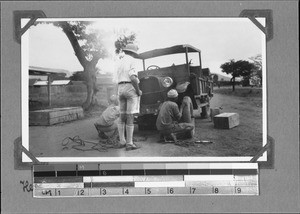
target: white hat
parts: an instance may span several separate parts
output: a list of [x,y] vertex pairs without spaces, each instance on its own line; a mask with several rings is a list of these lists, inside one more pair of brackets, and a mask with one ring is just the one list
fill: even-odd
[[137,46],[131,43],[129,43],[129,45],[128,43],[124,49],[123,47],[123,51],[129,51],[134,53],[137,54],[138,48]]
[[171,89],[167,94],[168,97],[171,98],[176,98],[178,95],[177,91],[175,89]]
[[187,88],[190,83],[189,82],[185,82],[180,84],[179,83],[176,87],[176,91],[177,89],[178,93],[182,93],[185,92]]

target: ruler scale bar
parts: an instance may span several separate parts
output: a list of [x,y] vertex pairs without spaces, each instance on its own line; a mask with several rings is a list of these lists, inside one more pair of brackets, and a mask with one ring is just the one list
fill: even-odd
[[57,197],[96,197],[119,196],[140,196],[163,195],[191,195],[195,196],[200,195],[259,195],[258,167],[258,163],[153,163],[126,163],[122,164],[116,163],[91,163],[93,164],[85,163],[83,164],[66,164],[44,165],[34,165],[33,170],[33,181],[34,197],[46,198]]
[[195,175],[201,174],[206,175],[225,175],[229,174],[244,175],[253,175],[257,174],[257,170],[253,169],[245,170],[247,169],[236,169],[238,170],[224,169],[167,169],[163,170],[111,170],[89,171],[86,172],[82,171],[50,171],[34,172],[34,176],[37,177],[56,177],[75,176],[79,175],[80,176],[97,176],[99,175],[104,176],[117,175],[121,176],[126,175],[180,175],[185,174],[190,175],[188,174]]
[[203,164],[197,163],[193,164],[189,163],[190,164],[165,164],[167,165],[159,164],[144,164],[144,168],[142,164],[113,164],[107,165],[101,164],[95,165],[94,163],[93,168],[86,164],[84,165],[81,164],[77,165],[65,164],[52,166],[34,167],[34,177],[71,176],[96,176],[100,175],[104,176],[109,175],[161,175],[200,174],[215,175],[220,174],[253,175],[257,174],[257,164],[247,164],[248,168],[239,163],[229,164],[233,167],[238,167],[236,168],[228,168],[228,163],[226,169],[226,164],[218,164],[214,163],[210,164]]

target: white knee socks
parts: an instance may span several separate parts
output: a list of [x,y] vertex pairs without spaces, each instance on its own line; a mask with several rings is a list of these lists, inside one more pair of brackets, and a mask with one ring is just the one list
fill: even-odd
[[126,125],[126,134],[127,144],[133,144],[133,139],[134,125]]
[[125,123],[118,123],[118,129],[120,141],[120,143],[124,145],[126,144],[125,135]]

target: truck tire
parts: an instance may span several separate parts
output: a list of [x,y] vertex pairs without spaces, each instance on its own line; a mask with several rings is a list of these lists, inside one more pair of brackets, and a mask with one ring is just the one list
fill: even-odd
[[[154,115],[146,115],[139,118],[138,128],[140,131],[151,130],[156,130],[156,116]],[[147,123],[144,122],[146,121]]]
[[207,105],[203,107],[202,106],[201,118],[205,118],[205,119],[209,117],[210,115],[210,107],[211,106]]

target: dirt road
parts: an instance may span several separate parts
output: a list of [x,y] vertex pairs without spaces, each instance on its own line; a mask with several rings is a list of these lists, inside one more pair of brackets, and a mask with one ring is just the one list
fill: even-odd
[[159,137],[156,131],[141,131],[135,130],[135,136],[141,148],[133,151],[125,151],[125,149],[117,149],[111,148],[104,152],[99,152],[98,150],[86,151],[82,151],[71,148],[71,143],[65,147],[61,144],[66,137],[71,137],[78,136],[87,142],[84,147],[86,149],[92,149],[93,144],[88,142],[98,143],[99,138],[93,124],[97,120],[96,116],[77,121],[51,126],[30,126],[29,130],[29,139],[30,151],[37,157],[175,157],[198,156],[251,156],[255,155],[262,145],[262,101],[261,96],[248,96],[249,91],[245,91],[245,94],[233,95],[224,90],[216,91],[211,102],[211,108],[217,108],[221,107],[221,112],[235,112],[239,114],[240,120],[240,125],[229,130],[215,129],[213,123],[210,119],[196,119],[195,140],[204,140],[213,142],[209,144],[191,144],[187,147],[180,146],[172,144],[163,144],[158,142]]

